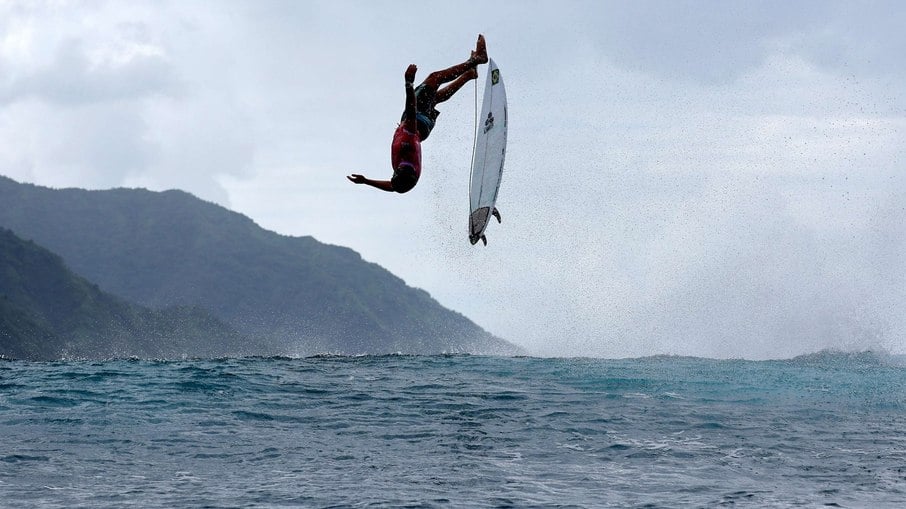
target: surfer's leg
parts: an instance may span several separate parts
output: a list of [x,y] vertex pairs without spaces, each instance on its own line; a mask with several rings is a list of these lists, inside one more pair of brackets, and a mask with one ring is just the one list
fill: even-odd
[[441,70],[430,73],[424,80],[424,84],[436,91],[439,87],[441,85],[455,80],[464,74],[470,72],[475,67],[469,60],[460,64]]
[[478,77],[477,69],[473,68],[461,75],[448,85],[437,91],[435,95],[435,99],[436,103],[441,103],[446,101],[452,97],[457,91],[469,81]]
[[[424,82],[431,90],[436,91],[440,85],[457,79],[475,69],[477,65],[487,63],[488,59],[484,37],[480,34],[475,49],[471,54],[470,58],[461,63],[445,69],[433,72],[427,76]],[[457,89],[463,85],[461,83]]]

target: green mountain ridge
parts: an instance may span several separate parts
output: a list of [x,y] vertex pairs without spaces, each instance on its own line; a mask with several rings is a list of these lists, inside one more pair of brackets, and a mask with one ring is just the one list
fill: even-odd
[[148,309],[128,302],[100,290],[97,286],[71,272],[61,258],[31,241],[25,241],[6,229],[0,229],[0,356],[33,360],[52,360],[67,357],[86,358],[135,356],[157,358],[172,358],[184,356],[220,356],[240,354],[244,342],[238,333],[201,310],[188,308]]
[[404,281],[348,248],[324,244],[310,237],[290,237],[264,230],[247,217],[180,191],[153,192],[141,189],[118,189],[98,191],[45,188],[0,177],[0,224],[62,256],[70,268],[106,291],[146,307],[199,306],[252,339],[255,355],[305,355],[321,353],[364,354],[401,353],[426,354],[449,352],[507,354],[523,353],[519,348],[491,335],[460,314],[444,308],[425,291],[407,286]]

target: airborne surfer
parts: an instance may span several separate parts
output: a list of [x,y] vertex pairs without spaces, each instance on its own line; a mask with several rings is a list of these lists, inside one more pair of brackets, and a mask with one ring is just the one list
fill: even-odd
[[414,87],[414,79],[417,69],[416,64],[410,64],[404,73],[406,97],[405,111],[394,134],[391,146],[391,161],[394,172],[391,180],[373,180],[359,174],[353,174],[346,177],[355,184],[365,184],[389,192],[405,193],[412,189],[418,181],[421,170],[421,142],[428,138],[439,114],[435,106],[450,99],[457,91],[469,81],[478,77],[477,66],[489,62],[484,36],[479,34],[475,49],[466,61],[448,68],[430,73],[418,87]]

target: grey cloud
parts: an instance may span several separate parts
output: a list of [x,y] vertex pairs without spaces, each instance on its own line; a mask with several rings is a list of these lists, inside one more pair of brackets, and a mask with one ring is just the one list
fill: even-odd
[[768,43],[775,38],[798,32],[820,22],[826,17],[829,9],[827,2],[787,2],[774,0],[750,2],[640,0],[635,2],[611,2],[604,7],[598,2],[566,3],[576,9],[576,23],[609,59],[624,68],[664,78],[711,82],[728,82],[762,62],[771,49]]
[[779,40],[791,51],[801,54],[811,62],[823,68],[848,75],[902,77],[906,71],[902,58],[906,51],[906,31],[902,30],[906,22],[906,10],[901,2],[833,2],[833,14],[824,22]]
[[4,95],[6,104],[26,98],[33,98],[64,106],[74,106],[111,101],[135,100],[150,96],[163,95],[170,96],[177,95],[180,89],[172,64],[159,55],[136,55],[122,63],[105,62],[100,64],[93,64],[87,56],[83,44],[77,39],[70,39],[60,44],[51,64],[32,73],[13,80]]
[[125,176],[138,174],[147,169],[158,157],[157,147],[146,140],[147,127],[139,107],[133,104],[99,103],[84,107],[72,112],[61,112],[53,118],[57,125],[44,124],[46,158],[50,163],[61,168],[78,168],[79,185],[94,187],[104,187],[107,182],[121,182]]

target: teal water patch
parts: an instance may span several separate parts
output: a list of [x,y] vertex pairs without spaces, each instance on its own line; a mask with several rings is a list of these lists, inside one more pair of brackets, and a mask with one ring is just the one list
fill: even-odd
[[815,506],[898,507],[906,497],[906,368],[896,360],[873,354],[822,354],[785,361],[727,361],[674,357],[616,360],[431,356],[262,358],[159,362],[135,361],[31,363],[4,362],[0,371],[0,498],[27,506],[156,507],[198,506],[227,507],[295,506],[540,507]]

